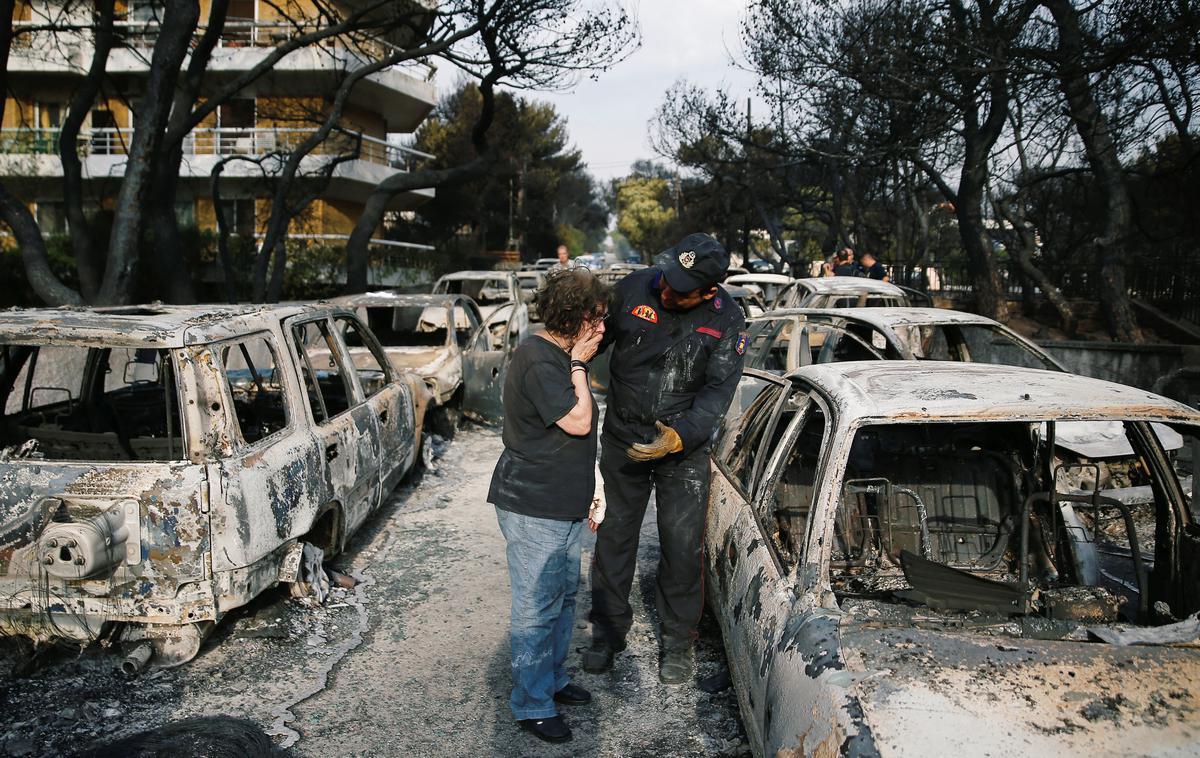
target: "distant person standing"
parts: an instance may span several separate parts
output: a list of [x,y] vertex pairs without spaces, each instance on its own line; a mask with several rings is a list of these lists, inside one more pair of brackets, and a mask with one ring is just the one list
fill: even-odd
[[549,271],[555,271],[567,269],[571,267],[569,252],[567,246],[560,244],[556,250],[556,254],[558,261],[556,264],[552,265]]
[[884,265],[870,252],[863,252],[856,267],[858,276],[881,281],[886,283],[891,280]]

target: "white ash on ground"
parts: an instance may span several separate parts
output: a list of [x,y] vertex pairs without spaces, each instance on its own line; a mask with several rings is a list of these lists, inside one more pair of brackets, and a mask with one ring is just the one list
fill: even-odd
[[[151,672],[131,681],[114,674],[120,657],[102,650],[59,651],[29,677],[14,677],[7,672],[23,653],[11,639],[0,642],[0,705],[5,715],[0,728],[0,755],[70,756],[95,744],[166,723],[200,715],[226,714],[255,721],[283,748],[296,755],[420,755],[731,756],[748,754],[732,688],[711,695],[695,685],[668,688],[657,681],[657,644],[649,614],[658,551],[653,508],[647,514],[634,589],[635,625],[613,671],[600,677],[582,673],[578,655],[587,644],[588,570],[594,537],[586,537],[575,637],[569,668],[596,699],[591,705],[565,709],[576,738],[566,745],[545,745],[517,728],[506,706],[510,683],[507,633],[509,593],[503,539],[486,496],[491,470],[502,448],[498,433],[471,427],[460,431],[432,471],[401,488],[331,565],[362,582],[351,589],[334,583],[328,603],[315,609],[289,599],[283,590],[269,592],[222,623],[193,662],[179,669]],[[715,625],[706,621],[697,653],[697,681],[724,670],[724,655]]]

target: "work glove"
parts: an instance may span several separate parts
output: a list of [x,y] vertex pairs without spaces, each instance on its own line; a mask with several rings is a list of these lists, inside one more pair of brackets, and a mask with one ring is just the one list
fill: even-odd
[[636,443],[626,450],[627,457],[636,461],[649,461],[659,459],[669,454],[682,451],[684,446],[679,434],[672,428],[659,421],[655,421],[658,434],[654,440],[649,443]]

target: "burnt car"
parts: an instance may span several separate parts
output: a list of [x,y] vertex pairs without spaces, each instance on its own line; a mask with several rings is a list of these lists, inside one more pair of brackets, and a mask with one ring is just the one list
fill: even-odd
[[742,310],[747,319],[763,315],[768,310],[760,289],[755,285],[742,285],[725,283],[721,285]]
[[[306,544],[326,555],[335,554],[417,461],[422,409],[428,395],[422,383],[396,372],[372,332],[352,311],[333,306],[159,306],[118,308],[15,310],[0,315],[0,548],[0,633],[44,640],[133,642],[138,669],[151,651],[160,666],[190,661],[216,621],[280,581],[298,579]],[[359,342],[371,355],[352,362],[346,344]]]
[[835,276],[797,279],[783,287],[772,305],[773,308],[844,308],[924,305],[928,303],[912,301],[912,292],[892,284],[861,277]]
[[470,297],[478,306],[483,318],[488,319],[505,303],[513,303],[514,307],[511,321],[519,339],[523,339],[529,330],[530,319],[529,312],[516,271],[460,271],[442,276],[434,284],[431,291],[435,294],[461,294]]
[[734,274],[727,277],[723,284],[728,288],[729,285],[752,286],[758,288],[763,300],[768,307],[774,307],[777,300],[786,287],[796,281],[791,277],[783,274],[771,273],[748,273],[746,274]]
[[515,272],[521,287],[522,298],[529,310],[529,318],[532,323],[540,320],[537,311],[537,296],[544,283],[548,269],[529,269]]
[[[745,366],[783,374],[805,365],[860,360],[908,360],[998,364],[1057,371],[1067,370],[1044,350],[1006,326],[984,316],[946,309],[881,307],[838,309],[783,309],[770,312],[750,322]],[[1058,447],[1094,461],[1127,455],[1129,450],[1111,424],[1091,422],[1075,424],[1055,438]],[[739,412],[758,387],[752,379],[741,386],[733,409]],[[1162,442],[1173,450],[1176,439],[1164,431]]]
[[937,360],[1004,364],[1061,371],[1065,369],[1042,349],[1002,324],[984,316],[946,309],[880,307],[828,309],[779,309],[763,314],[748,324],[749,341],[745,365],[752,368],[786,372],[804,365],[852,360]]
[[645,264],[635,263],[616,263],[609,266],[602,268],[593,269],[593,274],[599,279],[607,285],[611,287],[632,272],[646,268]]
[[[1195,475],[1200,453],[1200,412],[1149,392],[1071,374],[995,365],[874,361],[806,366],[784,377],[757,373],[766,386],[744,415],[724,427],[713,454],[713,478],[706,532],[708,591],[722,631],[745,727],[755,755],[1183,755],[1195,753],[1195,716],[1200,706],[1200,546]],[[1076,462],[1056,448],[1055,437],[1079,422],[1115,424],[1130,452],[1120,466]],[[1163,426],[1182,440],[1172,452],[1159,443]]]
[[[453,428],[462,393],[464,351],[483,321],[479,307],[466,295],[398,294],[387,290],[339,297],[329,301],[354,311],[368,326],[382,345],[393,365],[401,371],[416,375],[428,386],[433,395],[433,407],[428,415],[439,434],[447,435]],[[349,346],[356,361],[373,359],[369,348],[351,339]]]

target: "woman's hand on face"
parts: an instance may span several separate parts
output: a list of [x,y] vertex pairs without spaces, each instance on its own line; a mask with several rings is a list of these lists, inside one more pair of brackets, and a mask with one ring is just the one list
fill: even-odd
[[586,324],[580,337],[575,343],[571,350],[571,359],[588,362],[596,353],[604,332],[603,328],[597,328]]

